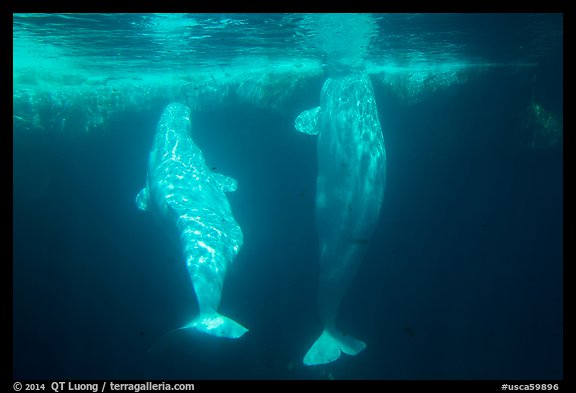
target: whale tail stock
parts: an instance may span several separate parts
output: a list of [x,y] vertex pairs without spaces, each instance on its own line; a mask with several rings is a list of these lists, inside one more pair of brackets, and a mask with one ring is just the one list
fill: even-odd
[[335,361],[340,357],[341,351],[349,355],[356,355],[365,349],[366,345],[364,342],[336,331],[329,331],[325,329],[320,336],[308,351],[305,356],[303,361],[304,365],[310,366],[315,365],[319,365]]

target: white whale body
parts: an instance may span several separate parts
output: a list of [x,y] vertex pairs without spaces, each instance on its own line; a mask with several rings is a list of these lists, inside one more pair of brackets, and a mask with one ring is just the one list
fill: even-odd
[[232,214],[231,208],[225,193],[235,191],[238,185],[235,179],[211,171],[205,163],[202,152],[194,142],[191,135],[190,109],[179,103],[171,103],[164,110],[159,121],[149,157],[146,187],[136,196],[136,203],[139,209],[152,211],[154,215],[170,234],[179,237],[181,249],[198,303],[199,313],[193,320],[181,329],[192,329],[214,336],[230,338],[238,338],[245,334],[248,330],[237,322],[218,313],[222,290],[227,268],[234,260],[243,243],[243,234]]
[[366,347],[366,343],[340,332],[335,326],[339,306],[367,250],[368,244],[378,220],[384,194],[386,170],[386,156],[383,136],[371,82],[367,74],[359,72],[350,73],[327,79],[322,88],[319,107],[303,112],[295,121],[295,129],[308,134],[318,135],[317,146],[318,171],[316,201],[316,222],[320,254],[319,307],[323,328],[322,333],[305,355],[303,363],[307,365],[319,365],[337,360],[343,352],[349,355],[356,355]]

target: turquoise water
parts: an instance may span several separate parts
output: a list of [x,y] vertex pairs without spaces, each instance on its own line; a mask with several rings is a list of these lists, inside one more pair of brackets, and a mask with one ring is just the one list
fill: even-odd
[[[559,14],[15,14],[13,18],[13,191],[14,379],[401,379],[561,379],[563,373],[563,16]],[[365,70],[371,81],[386,146],[386,189],[380,217],[372,239],[358,239],[370,247],[342,303],[337,326],[367,344],[365,351],[322,366],[304,367],[302,358],[322,330],[317,305],[319,250],[315,219],[317,164],[316,137],[299,133],[293,125],[299,114],[319,105],[321,88],[335,65]],[[153,217],[137,209],[134,198],[146,183],[147,162],[157,124],[166,105],[177,100],[191,108],[192,135],[210,169],[238,180],[238,189],[227,196],[245,241],[226,277],[220,311],[251,330],[233,342],[201,335],[179,336],[150,352],[166,332],[188,323],[199,311],[180,252]]]

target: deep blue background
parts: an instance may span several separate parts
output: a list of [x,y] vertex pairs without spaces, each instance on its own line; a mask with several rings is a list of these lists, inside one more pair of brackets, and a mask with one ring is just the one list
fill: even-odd
[[312,82],[297,104],[279,116],[237,101],[210,112],[194,113],[193,133],[210,167],[239,181],[238,191],[227,195],[246,241],[227,278],[220,310],[251,329],[241,340],[229,341],[203,336],[171,336],[167,349],[147,352],[165,333],[188,322],[196,312],[195,300],[183,262],[151,215],[135,209],[134,198],[145,182],[147,158],[155,128],[165,102],[149,112],[127,113],[118,117],[106,132],[96,135],[29,135],[14,129],[14,378],[199,379],[549,379],[562,378],[562,260],[563,174],[561,149],[531,150],[526,140],[532,131],[523,124],[533,91],[547,107],[561,112],[562,69],[553,61],[525,74],[497,71],[425,96],[420,103],[407,104],[382,85],[375,86],[388,157],[387,187],[381,218],[368,254],[341,307],[339,327],[368,344],[367,350],[355,357],[345,356],[330,365],[306,368],[300,362],[321,329],[316,307],[317,245],[314,221],[316,139],[294,131],[293,121],[300,111],[317,105],[322,81]]

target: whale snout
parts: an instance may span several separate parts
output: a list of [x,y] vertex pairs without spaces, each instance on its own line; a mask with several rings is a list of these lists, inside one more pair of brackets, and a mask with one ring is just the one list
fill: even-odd
[[167,116],[165,117],[169,118],[164,120],[175,119],[179,119],[190,120],[191,111],[186,105],[176,102],[172,103],[168,104],[164,110],[162,117]]

